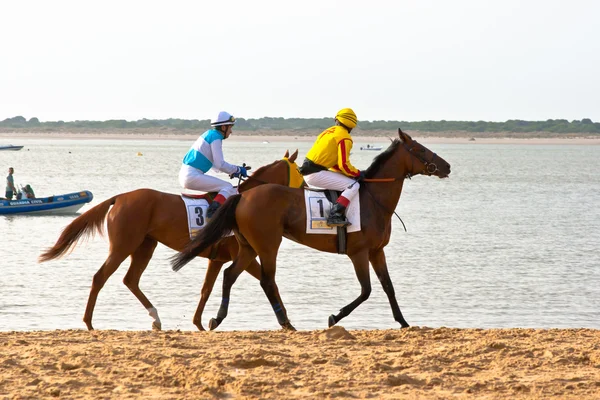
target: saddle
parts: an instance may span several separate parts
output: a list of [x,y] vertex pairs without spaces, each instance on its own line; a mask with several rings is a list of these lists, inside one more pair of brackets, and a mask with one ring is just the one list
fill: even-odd
[[181,193],[181,196],[184,197],[194,199],[199,199],[199,200],[203,199],[207,201],[209,205],[213,202],[213,199],[217,196],[218,192],[210,192],[202,194],[185,193]]

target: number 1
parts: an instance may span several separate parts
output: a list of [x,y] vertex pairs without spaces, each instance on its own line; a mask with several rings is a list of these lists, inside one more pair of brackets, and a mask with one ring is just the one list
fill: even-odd
[[319,208],[320,216],[323,217],[324,217],[324,214],[323,201],[324,200],[320,199],[316,202],[319,204]]

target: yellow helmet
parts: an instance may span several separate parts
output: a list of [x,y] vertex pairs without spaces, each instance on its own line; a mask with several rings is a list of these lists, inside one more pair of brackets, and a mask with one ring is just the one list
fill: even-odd
[[344,108],[338,112],[335,118],[341,123],[348,128],[352,129],[356,127],[358,121],[355,112],[350,108]]

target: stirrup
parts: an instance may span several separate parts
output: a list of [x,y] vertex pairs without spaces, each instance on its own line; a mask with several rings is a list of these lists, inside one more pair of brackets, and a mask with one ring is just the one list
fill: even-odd
[[221,205],[219,202],[213,201],[209,206],[207,210],[206,215],[207,218],[211,218],[217,210]]
[[336,215],[334,214],[327,218],[326,223],[328,226],[335,227],[346,227],[351,225],[351,223],[347,220],[343,214],[341,215]]

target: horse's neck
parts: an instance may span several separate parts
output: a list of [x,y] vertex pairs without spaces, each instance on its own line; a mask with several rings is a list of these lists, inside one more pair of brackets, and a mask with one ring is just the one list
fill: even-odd
[[364,188],[370,193],[362,196],[361,199],[361,203],[366,200],[368,202],[372,203],[370,207],[371,209],[381,211],[388,219],[392,215],[399,201],[403,187],[404,179],[400,179],[394,182],[372,183],[367,183],[368,187]]
[[375,208],[381,209],[379,208],[384,207],[383,213],[391,215],[393,213],[399,201],[401,194],[405,177],[407,173],[407,168],[404,162],[399,161],[397,162],[390,162],[389,166],[385,166],[378,171],[373,178],[393,178],[397,180],[387,183],[388,182],[366,184],[370,185],[367,189],[371,194],[371,196],[366,196],[372,201],[379,204],[381,206]]

